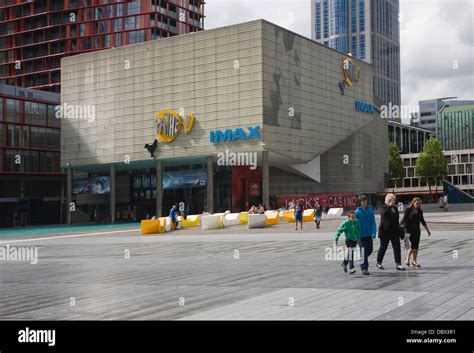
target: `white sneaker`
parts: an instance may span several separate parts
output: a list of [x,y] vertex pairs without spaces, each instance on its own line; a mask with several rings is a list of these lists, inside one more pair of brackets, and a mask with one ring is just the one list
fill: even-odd
[[350,275],[351,274],[354,274],[356,272],[355,268],[353,268],[349,270]]

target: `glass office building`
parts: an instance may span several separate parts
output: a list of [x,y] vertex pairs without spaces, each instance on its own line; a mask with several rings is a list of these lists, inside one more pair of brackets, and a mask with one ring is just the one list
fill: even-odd
[[443,149],[447,151],[454,150],[474,149],[474,104],[469,105],[445,107],[439,113],[437,117],[437,123],[438,139],[439,139]]
[[62,57],[105,49],[202,30],[204,26],[204,0],[137,0],[131,1],[109,0],[46,0],[24,1],[0,0],[0,83],[55,92],[60,92],[60,61]]
[[312,0],[311,6],[312,20],[312,39],[342,52],[349,53],[354,57],[368,62],[374,65],[374,99],[380,105],[385,104],[400,105],[401,101],[400,74],[400,34],[398,18],[399,0]]
[[400,123],[392,121],[388,121],[388,136],[389,142],[395,144],[399,149],[401,154],[416,153],[420,153],[422,150],[425,144],[434,134],[427,130],[405,124]]

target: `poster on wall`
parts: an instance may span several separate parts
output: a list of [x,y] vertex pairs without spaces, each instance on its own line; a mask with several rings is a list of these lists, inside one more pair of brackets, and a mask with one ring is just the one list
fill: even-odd
[[99,176],[99,177],[76,179],[73,182],[73,194],[105,194],[110,193],[110,177],[106,176]]
[[202,169],[198,170],[174,171],[163,173],[163,189],[188,188],[201,187],[207,185],[207,171]]
[[249,192],[249,196],[252,197],[257,197],[261,196],[261,191],[260,182],[256,181],[257,182],[249,182],[248,186]]

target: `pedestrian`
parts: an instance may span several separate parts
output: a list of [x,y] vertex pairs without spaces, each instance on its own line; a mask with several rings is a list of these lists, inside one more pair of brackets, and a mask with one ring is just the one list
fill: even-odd
[[300,222],[301,226],[301,230],[303,230],[303,205],[300,203],[298,203],[295,208],[294,211],[295,220],[296,224],[296,229],[294,230],[298,230],[298,222]]
[[380,239],[380,245],[377,256],[377,263],[376,265],[378,269],[383,270],[382,262],[389,243],[391,242],[393,250],[396,267],[397,270],[404,271],[405,269],[401,264],[401,254],[400,239],[404,237],[403,230],[400,226],[399,221],[399,213],[395,204],[396,198],[394,194],[390,193],[385,196],[385,204],[381,211],[381,218],[378,231],[378,236]]
[[175,203],[170,210],[169,215],[172,225],[172,230],[175,229],[177,229],[177,224],[176,213],[177,207]]
[[259,204],[257,212],[259,214],[265,214],[265,209],[263,205],[261,204]]
[[356,218],[354,210],[349,210],[347,214],[348,219],[343,222],[340,226],[336,233],[335,238],[335,245],[336,247],[340,236],[344,231],[345,237],[345,242],[347,249],[343,263],[341,265],[343,268],[344,272],[347,272],[347,265],[349,265],[349,273],[353,275],[356,271],[354,265],[354,251],[356,247],[357,243],[360,239],[360,223]]
[[443,200],[443,208],[444,212],[448,212],[449,205],[448,202],[448,196],[446,195],[444,195]]
[[404,216],[401,222],[403,228],[405,233],[409,233],[409,237],[411,245],[409,249],[407,249],[406,254],[406,260],[405,262],[408,267],[410,266],[410,257],[413,256],[413,260],[412,264],[416,269],[421,267],[418,263],[417,259],[420,239],[421,234],[420,223],[424,226],[429,236],[431,236],[431,233],[423,216],[423,212],[421,208],[422,200],[416,196],[411,202],[409,207],[405,211]]
[[360,241],[361,258],[363,261],[361,264],[361,270],[364,275],[369,275],[368,266],[369,268],[368,257],[372,254],[373,250],[373,240],[376,236],[376,224],[374,212],[372,208],[367,207],[368,201],[367,196],[363,194],[358,196],[359,207],[356,209],[355,214],[360,223],[361,228]]
[[255,206],[251,206],[250,210],[247,212],[250,214],[255,214],[257,213],[256,208]]
[[316,229],[320,229],[321,218],[322,214],[322,209],[320,204],[318,202],[315,207],[315,217]]

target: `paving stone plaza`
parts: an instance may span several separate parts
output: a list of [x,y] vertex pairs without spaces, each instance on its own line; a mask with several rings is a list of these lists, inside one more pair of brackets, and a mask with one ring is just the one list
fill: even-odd
[[[331,248],[335,231],[342,219],[323,222],[320,230],[315,229],[314,223],[304,223],[304,230],[295,231],[292,224],[284,222],[262,229],[247,230],[244,225],[216,230],[185,229],[162,235],[140,236],[139,225],[61,228],[57,230],[0,233],[0,247],[38,247],[38,262],[2,261],[0,268],[0,318],[7,320],[118,320],[411,320],[474,320],[473,259],[474,217],[469,212],[427,213],[425,217],[432,232],[432,237],[422,233],[419,262],[423,268],[396,271],[390,246],[384,261],[385,271],[375,269],[375,252],[370,259],[370,276],[363,276],[358,268],[354,275],[343,273],[339,260],[329,261],[325,257],[327,248]],[[379,240],[375,240],[374,251],[378,250]]]

